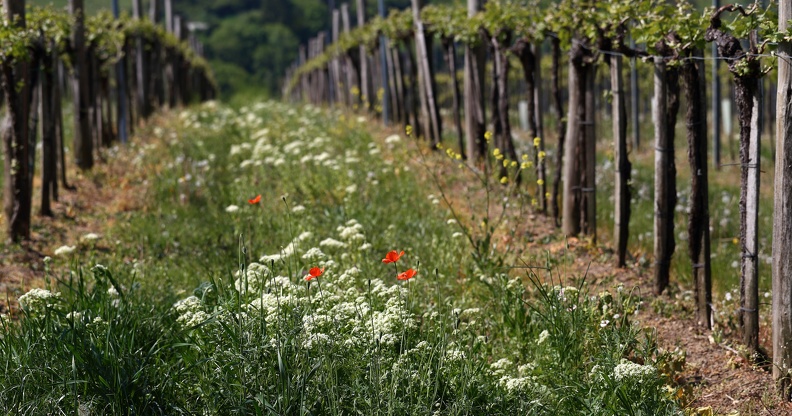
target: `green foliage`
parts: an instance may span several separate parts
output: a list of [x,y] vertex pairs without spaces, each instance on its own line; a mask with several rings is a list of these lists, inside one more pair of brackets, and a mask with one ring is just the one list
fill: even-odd
[[[413,157],[410,144],[400,135],[377,141],[363,131],[365,120],[349,119],[345,114],[267,102],[248,104],[237,111],[212,103],[181,113],[175,123],[152,130],[159,142],[133,150],[152,182],[147,212],[121,214],[115,227],[96,243],[85,243],[48,263],[51,292],[31,291],[22,302],[24,314],[16,322],[5,319],[0,345],[0,413],[18,414],[97,413],[172,414],[561,414],[678,414],[668,356],[658,350],[652,334],[631,323],[642,299],[624,288],[589,295],[583,276],[565,276],[565,282],[553,281],[556,271],[544,270],[541,275],[489,269],[486,257],[473,262],[469,245],[456,234],[464,226],[452,220],[406,161]],[[383,264],[381,258],[391,249],[407,251],[396,264]],[[418,269],[417,277],[401,284],[394,277],[407,267]],[[308,283],[303,278],[314,265],[324,267],[324,274]],[[83,264],[107,264],[81,272]],[[114,253],[98,247],[112,241]],[[257,205],[247,202],[257,194],[263,196]]]
[[[107,71],[124,55],[123,47],[132,37],[141,36],[149,42],[160,42],[173,53],[180,55],[195,69],[207,73],[210,82],[213,81],[212,73],[205,60],[194,52],[186,42],[182,42],[172,34],[166,33],[162,27],[153,24],[146,19],[131,19],[126,13],[116,20],[108,11],[103,11],[95,15],[87,17],[85,21],[86,46],[95,52],[102,70]],[[68,12],[50,7],[41,8],[33,7],[26,12],[26,27],[22,29],[16,27],[4,19],[0,28],[0,58],[6,61],[27,60],[33,50],[49,50],[54,47],[68,65],[71,61],[72,50],[70,39],[74,19]]]

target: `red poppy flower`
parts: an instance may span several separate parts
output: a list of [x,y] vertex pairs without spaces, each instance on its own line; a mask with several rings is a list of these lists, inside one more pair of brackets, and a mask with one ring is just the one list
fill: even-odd
[[397,279],[400,280],[405,281],[410,279],[416,275],[418,273],[413,269],[411,268],[397,275]]
[[249,204],[254,205],[254,204],[258,204],[261,200],[261,196],[260,194],[255,197],[256,198],[250,199],[248,200]]
[[325,269],[325,268],[314,267],[309,270],[309,274],[304,277],[304,280],[309,281],[322,275]]
[[395,251],[391,251],[386,254],[386,257],[381,261],[384,263],[394,263],[400,259],[400,257],[404,254],[404,250],[399,253]]

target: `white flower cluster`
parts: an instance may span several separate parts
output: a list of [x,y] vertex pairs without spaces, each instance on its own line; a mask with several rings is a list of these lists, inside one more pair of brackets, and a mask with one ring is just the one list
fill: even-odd
[[76,248],[75,246],[71,246],[66,245],[59,247],[54,251],[54,255],[57,256],[66,256],[74,252]]
[[179,315],[178,319],[176,320],[186,328],[194,326],[204,322],[210,319],[210,315],[203,310],[202,303],[196,296],[191,296],[182,300],[181,300],[174,304],[174,308]]
[[19,297],[18,301],[21,307],[26,311],[30,313],[34,313],[43,311],[48,307],[53,307],[60,297],[60,293],[56,292],[54,293],[48,290],[39,288],[35,288],[30,290],[30,291]]
[[619,382],[635,382],[640,383],[652,377],[656,374],[656,370],[653,366],[634,363],[625,359],[622,359],[621,363],[616,366],[613,371],[613,379]]
[[248,265],[243,274],[240,270],[236,274],[237,278],[234,284],[236,290],[243,294],[250,292],[253,293],[259,293],[264,288],[268,278],[271,277],[271,272],[267,265],[255,262]]

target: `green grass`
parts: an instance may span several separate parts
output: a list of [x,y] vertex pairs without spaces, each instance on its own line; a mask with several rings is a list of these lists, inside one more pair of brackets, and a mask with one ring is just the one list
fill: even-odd
[[[96,413],[101,414],[590,414],[675,414],[673,375],[679,358],[658,351],[652,333],[632,323],[642,299],[625,288],[590,294],[584,276],[560,276],[557,270],[511,273],[500,267],[509,254],[497,254],[481,232],[461,228],[438,203],[438,192],[405,161],[417,155],[405,139],[375,140],[366,132],[365,122],[341,113],[267,102],[233,110],[213,103],[183,113],[167,127],[153,129],[157,144],[133,147],[138,162],[151,176],[145,211],[122,214],[97,243],[86,241],[48,263],[48,292],[35,291],[20,301],[25,313],[15,321],[5,320],[0,345],[0,412],[10,414]],[[527,262],[540,265],[558,262],[542,253],[522,253]],[[390,249],[406,251],[395,265],[380,261]],[[309,283],[302,279],[314,265],[325,268],[323,275]],[[404,283],[395,274],[408,268],[419,270],[417,276]],[[260,204],[247,202],[260,193]],[[463,235],[480,244],[476,250]]]

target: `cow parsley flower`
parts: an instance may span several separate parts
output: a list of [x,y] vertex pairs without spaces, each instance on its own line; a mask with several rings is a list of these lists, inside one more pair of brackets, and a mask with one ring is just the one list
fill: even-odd
[[656,370],[653,366],[634,363],[625,359],[622,359],[621,363],[616,366],[613,371],[613,376],[615,381],[635,382],[640,383],[649,379],[656,374]]
[[60,298],[60,293],[54,293],[48,290],[39,288],[34,288],[20,297],[18,301],[21,307],[25,310],[32,313],[38,312],[48,307],[52,307],[56,301]]
[[71,246],[65,245],[58,248],[54,251],[54,255],[59,256],[66,256],[74,252],[76,248],[75,246]]
[[333,249],[338,249],[347,247],[346,243],[336,240],[332,238],[328,238],[324,240],[323,240],[319,243],[320,247],[323,247]]

